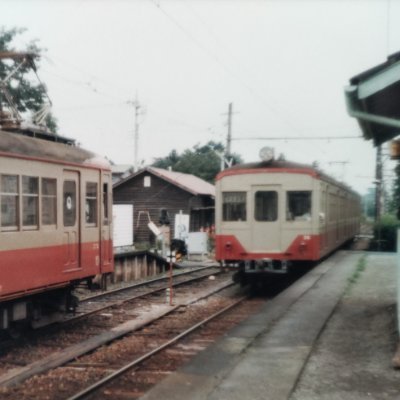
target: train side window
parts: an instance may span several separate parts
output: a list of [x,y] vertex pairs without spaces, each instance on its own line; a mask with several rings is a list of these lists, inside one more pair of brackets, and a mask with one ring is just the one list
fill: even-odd
[[86,224],[92,226],[97,226],[97,211],[98,207],[97,188],[98,186],[96,182],[86,182],[86,201],[85,206]]
[[311,220],[311,191],[287,191],[287,221],[307,221]]
[[42,206],[41,204],[42,214],[42,225],[56,225],[57,221],[57,188],[56,179],[48,178],[42,178],[41,183],[41,198]]
[[223,221],[246,221],[246,192],[223,192],[222,207],[223,205],[223,215],[222,217]]
[[76,182],[72,181],[66,180],[63,185],[63,210],[64,226],[74,226],[76,222]]
[[39,200],[39,177],[22,176],[22,221],[24,227],[33,228],[38,228]]
[[1,175],[0,186],[0,194],[1,216],[1,226],[3,230],[17,230],[19,225],[19,192],[18,175]]
[[108,190],[109,186],[108,183],[104,183],[103,186],[103,223],[104,225],[108,225],[109,223],[109,195]]
[[278,193],[275,191],[257,191],[255,194],[255,221],[268,221],[272,222],[277,220],[278,210]]

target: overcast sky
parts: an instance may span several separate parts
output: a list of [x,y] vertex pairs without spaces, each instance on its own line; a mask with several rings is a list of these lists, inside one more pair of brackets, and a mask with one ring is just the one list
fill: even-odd
[[259,149],[265,146],[274,147],[276,154],[283,153],[289,160],[308,163],[318,161],[323,170],[348,183],[362,193],[373,183],[375,152],[371,142],[358,139],[336,140],[255,140],[251,138],[270,138],[360,136],[361,132],[355,119],[350,118],[346,112],[343,89],[351,77],[386,60],[388,55],[400,50],[400,1],[302,0],[273,0],[269,1],[229,0],[82,0],[78,1],[0,0],[0,20],[3,27],[27,27],[27,32],[21,35],[16,46],[23,51],[24,44],[35,38],[47,50],[40,63],[39,75],[47,85],[61,134],[74,138],[84,147],[107,157],[118,164],[133,164],[134,150],[134,107],[127,102],[134,100],[137,93],[143,114],[140,118],[139,158],[149,165],[154,158],[166,156],[173,148],[179,152],[210,140],[226,142],[228,103],[233,102],[232,150],[249,162],[258,160]]

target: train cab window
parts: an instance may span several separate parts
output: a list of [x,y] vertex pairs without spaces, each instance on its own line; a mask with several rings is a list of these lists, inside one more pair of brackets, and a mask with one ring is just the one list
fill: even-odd
[[278,213],[278,195],[276,191],[257,191],[255,194],[255,221],[276,221]]
[[1,175],[0,186],[1,225],[3,230],[17,230],[19,223],[18,217],[19,213],[19,206],[18,208],[19,200],[19,191],[18,176],[14,175]]
[[287,191],[287,221],[311,221],[311,191]]
[[63,185],[63,210],[64,226],[74,226],[76,222],[76,182],[72,181],[66,180]]
[[38,227],[39,201],[39,177],[22,176],[22,222],[24,227],[32,228],[33,229]]
[[246,221],[246,192],[223,192],[222,206],[223,208],[223,215],[222,217],[223,221]]
[[108,183],[104,183],[103,186],[103,223],[104,225],[108,225],[109,223],[109,198],[110,198],[108,190],[109,186]]
[[85,206],[86,224],[90,226],[97,226],[97,211],[98,205],[97,207],[98,202],[97,195],[97,182],[86,182],[86,201]]
[[42,178],[41,183],[41,196],[42,222],[43,225],[56,225],[57,219],[57,190],[56,179],[46,178]]

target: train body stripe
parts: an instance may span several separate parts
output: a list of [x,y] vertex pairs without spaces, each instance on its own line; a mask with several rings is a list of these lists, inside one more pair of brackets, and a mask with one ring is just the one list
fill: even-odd
[[69,285],[73,281],[77,281],[101,273],[113,272],[112,245],[112,240],[106,240],[101,242],[81,243],[76,254],[71,257],[71,246],[64,245],[4,251],[0,251],[0,301],[51,289],[56,287]]
[[322,248],[321,245],[323,241],[323,235],[298,235],[295,238],[286,250],[281,252],[251,252],[247,251],[237,238],[233,235],[216,235],[216,259],[220,261],[224,260],[228,261],[253,260],[268,258],[275,260],[318,260],[323,256],[331,251],[340,244]]

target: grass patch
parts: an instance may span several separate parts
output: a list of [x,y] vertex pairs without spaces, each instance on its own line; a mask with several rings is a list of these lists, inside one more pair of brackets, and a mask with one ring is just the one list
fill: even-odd
[[362,273],[365,269],[366,265],[366,255],[363,255],[358,261],[356,268],[356,269],[351,277],[348,278],[348,284],[345,292],[347,293],[352,285],[357,282]]

